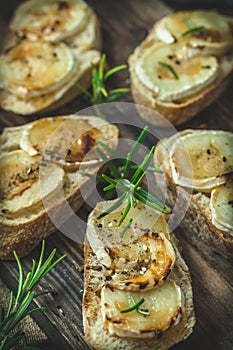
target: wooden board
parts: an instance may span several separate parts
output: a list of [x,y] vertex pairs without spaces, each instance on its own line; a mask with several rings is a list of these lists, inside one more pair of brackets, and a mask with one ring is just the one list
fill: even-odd
[[[180,350],[185,349],[194,350],[198,349],[229,350],[233,348],[233,318],[232,314],[233,296],[233,273],[231,262],[209,246],[195,240],[184,238],[178,229],[177,234],[183,249],[183,255],[190,268],[193,281],[194,298],[197,323],[194,332],[188,340],[173,347],[172,350]],[[58,256],[67,253],[67,258],[50,273],[43,282],[43,288],[56,288],[57,294],[38,299],[38,305],[47,305],[47,311],[35,314],[36,320],[49,337],[49,342],[44,345],[44,349],[91,349],[85,342],[83,337],[81,304],[83,287],[83,247],[67,238],[57,231],[46,240],[47,252],[51,251],[54,247],[58,247]],[[88,3],[93,6],[100,19],[103,31],[104,48],[110,66],[125,63],[129,55],[144,37],[149,29],[155,21],[175,9],[185,9],[185,5],[172,3],[172,9],[162,2],[151,0],[121,0],[115,1],[103,0],[99,1],[89,0]],[[215,102],[195,118],[183,125],[178,129],[184,129],[188,127],[233,130],[232,83],[227,91]],[[18,275],[15,262],[0,262],[0,275],[10,288],[15,288]],[[9,0],[1,5],[0,22],[0,41],[4,38],[7,23],[12,15],[13,10],[20,1],[14,0]],[[38,118],[42,115],[24,117],[0,110],[0,126],[19,125]],[[89,105],[85,98],[81,97],[48,115],[53,115],[73,113]],[[127,72],[122,72],[112,80],[112,86],[127,86],[129,82]],[[135,138],[139,131],[131,127],[121,124],[121,136]],[[30,269],[31,257],[37,257],[39,253],[39,247],[23,260],[24,269]],[[221,3],[218,8],[228,14],[233,13],[232,9]],[[83,217],[88,215],[89,207],[83,207],[79,213]],[[132,124],[141,121],[136,113]],[[77,232],[82,235],[85,229],[77,226]],[[131,101],[130,95],[124,101]]]

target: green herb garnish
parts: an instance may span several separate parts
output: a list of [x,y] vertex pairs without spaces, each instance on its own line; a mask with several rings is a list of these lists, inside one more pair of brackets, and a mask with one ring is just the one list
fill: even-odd
[[[198,27],[193,24],[190,19],[189,19],[185,17],[184,16],[183,20],[189,29],[180,35],[184,36],[183,37],[189,34],[194,34],[195,36],[195,33],[200,33],[198,32],[205,31],[206,33],[207,29],[203,26],[198,26]],[[208,42],[210,42],[212,41],[212,37],[210,36],[208,36],[207,39]]]
[[[137,152],[147,133],[147,127],[145,127],[141,133],[130,151],[127,155],[126,159],[122,160],[116,153],[117,152],[112,153],[116,158],[121,159],[121,165],[114,164],[106,154],[97,146],[97,151],[105,162],[106,167],[109,169],[111,176],[104,174],[95,179],[98,181],[105,183],[104,191],[118,190],[119,195],[118,199],[105,211],[99,215],[98,219],[103,217],[112,212],[125,202],[126,204],[118,223],[120,227],[129,212],[131,208],[135,207],[138,201],[153,208],[158,211],[164,214],[168,214],[169,212],[167,207],[159,200],[156,197],[149,193],[141,187],[141,183],[148,171],[163,173],[162,171],[151,166],[150,165],[155,150],[155,146],[152,147],[150,151],[145,157],[140,165],[135,166],[133,162],[133,157]],[[130,226],[133,220],[131,218],[129,222],[120,234],[122,238],[126,231]],[[108,152],[110,151],[108,146],[101,142],[99,142],[99,146],[101,146]]]
[[160,61],[158,61],[158,64],[169,70],[173,75],[175,78],[176,79],[178,80],[179,78],[177,74],[171,65],[168,64]]
[[[117,66],[109,70],[105,74],[106,54],[102,54],[100,62],[98,68],[92,64],[92,92],[90,92],[78,83],[76,83],[77,87],[89,98],[90,102],[94,105],[99,105],[99,104],[112,102],[125,95],[125,94],[131,90],[128,88],[117,88],[110,90],[107,89],[106,84],[107,80],[114,74],[128,67],[125,64]],[[104,113],[101,113],[100,109],[97,109],[98,115],[104,119],[105,119]]]
[[130,308],[119,311],[122,313],[127,313],[135,310],[140,314],[144,316],[149,316],[150,314],[150,312],[145,310],[140,309],[139,307],[144,303],[145,299],[143,298],[141,298],[137,303],[135,300],[133,296],[131,294],[130,297],[130,301],[132,304],[132,306]]
[[193,33],[193,34],[201,31],[206,30],[205,27],[201,26],[197,27],[195,27],[188,30],[183,33],[182,32],[182,36],[185,36],[191,33]]
[[56,253],[56,248],[51,252],[47,259],[43,262],[44,257],[45,243],[46,242],[42,241],[42,246],[38,264],[33,259],[32,263],[32,270],[24,276],[23,268],[20,260],[16,252],[14,250],[14,255],[17,262],[19,274],[18,286],[16,296],[11,290],[9,304],[6,310],[2,307],[0,307],[0,350],[9,350],[22,343],[25,344],[19,349],[27,349],[26,342],[25,333],[21,331],[14,333],[15,328],[26,316],[30,315],[36,311],[40,311],[46,309],[43,307],[39,307],[29,308],[32,302],[39,296],[51,293],[54,291],[48,290],[37,293],[35,290],[37,286],[43,277],[63,259],[67,256],[65,254],[53,262],[52,261]]
[[123,238],[124,236],[124,235],[129,228],[132,222],[133,222],[133,218],[130,218],[129,222],[128,223],[123,229],[120,234],[120,237]]
[[188,27],[191,29],[194,29],[195,27],[195,26],[191,21],[191,20],[186,17],[183,17],[183,20],[187,26]]

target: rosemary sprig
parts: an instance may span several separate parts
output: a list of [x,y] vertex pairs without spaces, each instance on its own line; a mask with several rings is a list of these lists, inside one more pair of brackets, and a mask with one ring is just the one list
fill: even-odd
[[[120,193],[118,199],[105,211],[99,215],[99,219],[112,212],[124,203],[127,203],[118,222],[118,226],[120,226],[128,214],[131,208],[135,207],[138,200],[144,204],[147,205],[164,214],[168,214],[169,212],[166,206],[154,196],[142,188],[141,184],[148,171],[163,173],[161,170],[150,166],[151,161],[155,150],[155,146],[153,146],[140,165],[135,166],[133,162],[133,157],[137,152],[147,133],[147,127],[145,127],[141,133],[130,151],[127,155],[126,159],[122,160],[122,158],[118,156],[116,152],[112,152],[109,147],[102,142],[98,144],[107,151],[122,162],[119,166],[115,165],[105,153],[98,147],[98,151],[100,155],[105,162],[107,168],[110,170],[111,176],[104,174],[95,179],[98,181],[105,182],[106,186],[104,187],[104,191],[109,191],[116,190]],[[130,226],[133,220],[131,218],[128,223],[121,232],[119,236],[123,237],[125,233]]]
[[[127,68],[125,64],[117,66],[109,70],[105,74],[106,59],[106,55],[102,54],[98,68],[92,64],[92,92],[90,92],[78,83],[76,83],[77,87],[89,98],[90,102],[94,105],[99,105],[99,104],[112,102],[123,96],[131,90],[128,88],[117,88],[110,90],[107,89],[106,84],[107,81],[111,76],[120,71]],[[99,116],[105,119],[105,117],[100,108],[98,107],[97,111]]]
[[160,61],[158,61],[158,64],[162,66],[171,72],[172,74],[175,78],[176,79],[177,79],[178,81],[179,77],[175,71],[172,66],[164,62]]
[[46,309],[43,307],[38,307],[30,308],[31,303],[39,296],[52,293],[54,291],[48,290],[38,293],[36,293],[35,289],[43,277],[61,261],[65,258],[65,254],[53,262],[53,259],[56,253],[56,248],[51,252],[47,259],[43,262],[45,249],[45,241],[42,241],[42,246],[38,264],[33,259],[31,271],[25,276],[24,275],[22,264],[15,250],[14,254],[18,267],[19,275],[17,292],[15,296],[12,290],[10,293],[10,298],[7,310],[0,306],[0,350],[9,350],[23,342],[24,346],[19,349],[30,349],[26,344],[25,333],[20,331],[15,333],[13,331],[18,324],[27,316],[30,315],[36,311],[40,311]]
[[150,314],[150,312],[145,310],[140,309],[140,307],[144,302],[145,301],[144,298],[141,298],[137,303],[135,300],[133,296],[131,294],[130,296],[130,301],[132,304],[132,306],[130,308],[122,310],[119,311],[122,313],[127,313],[135,310],[140,314],[144,316],[149,316]]

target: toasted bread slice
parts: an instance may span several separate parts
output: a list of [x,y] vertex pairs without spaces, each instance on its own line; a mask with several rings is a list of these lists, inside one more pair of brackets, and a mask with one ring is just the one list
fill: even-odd
[[[101,45],[101,34],[98,20],[92,9],[82,0],[76,2],[68,1],[64,4],[58,1],[53,0],[41,3],[39,7],[37,1],[31,0],[20,5],[16,10],[13,18],[9,26],[9,32],[5,42],[3,52],[0,58],[1,71],[0,96],[0,104],[2,108],[23,115],[32,114],[42,110],[46,111],[55,109],[68,102],[82,92],[75,84],[77,82],[85,88],[88,88],[91,82],[91,66],[99,63]],[[15,64],[11,65],[13,57]],[[41,52],[36,46],[41,47]]]
[[[96,117],[71,115],[54,118],[43,119],[18,127],[6,128],[0,138],[1,152],[0,165],[1,169],[0,228],[0,259],[13,259],[13,249],[22,257],[26,255],[43,239],[60,227],[84,202],[84,198],[90,194],[92,187],[85,173],[95,174],[102,160],[94,153],[84,160],[83,165],[79,155],[85,156],[95,145],[98,140],[110,140],[111,147],[116,147],[118,139],[118,128]],[[71,136],[66,138],[61,135]],[[46,125],[48,126],[46,135]]]
[[[182,216],[183,218],[179,225],[184,236],[198,246],[205,243],[207,249],[211,251],[214,249],[217,253],[232,259],[233,239],[232,224],[230,229],[226,227],[221,229],[219,225],[216,225],[213,219],[213,213],[211,209],[211,200],[212,192],[217,188],[218,190],[221,186],[225,187],[230,180],[231,174],[225,176],[225,184],[217,183],[215,187],[206,192],[205,190],[193,190],[184,186],[179,185],[175,183],[172,171],[170,159],[170,153],[176,138],[177,138],[188,133],[198,133],[198,130],[184,130],[178,134],[167,139],[161,140],[157,145],[154,158],[156,165],[164,170],[167,182],[167,202],[173,207],[176,205],[177,210],[173,211],[174,218]],[[187,210],[183,213],[182,204],[189,203],[189,206],[185,205],[184,206]],[[161,180],[160,175],[155,178],[158,184]],[[225,161],[224,155],[221,155],[223,162]],[[208,156],[211,150],[207,150]],[[212,132],[217,134],[217,131]],[[230,200],[227,204],[230,205]],[[220,133],[225,133],[221,131]]]
[[[142,110],[140,111],[141,117],[151,124],[158,125],[159,121],[155,116],[155,112],[166,118],[174,125],[178,125],[188,120],[213,102],[225,89],[228,85],[230,81],[233,68],[232,41],[232,34],[229,30],[225,33],[221,27],[217,25],[217,20],[214,22],[217,27],[216,32],[219,32],[219,39],[212,38],[205,36],[198,38],[193,34],[182,36],[178,29],[185,27],[186,24],[182,18],[201,18],[201,23],[204,21],[207,27],[205,28],[206,32],[210,32],[212,27],[208,29],[208,25],[215,25],[208,19],[217,16],[221,16],[211,11],[190,11],[174,14],[167,17],[156,23],[144,41],[137,47],[129,58],[130,75],[132,96],[135,102],[140,105],[150,108],[153,112]],[[232,18],[223,16],[222,23],[224,28],[230,28],[232,22]],[[178,34],[174,34],[168,24],[171,22],[178,23],[177,28]]]
[[195,322],[190,274],[187,266],[181,256],[177,248],[177,243],[172,235],[172,241],[176,256],[176,262],[173,270],[170,275],[172,279],[176,282],[181,289],[185,298],[184,303],[184,310],[182,314],[182,318],[178,325],[173,326],[163,333],[159,333],[152,338],[144,338],[142,339],[130,337],[121,337],[109,334],[104,327],[101,311],[101,290],[105,284],[109,271],[98,261],[87,240],[84,248],[85,262],[85,267],[84,276],[85,280],[83,302],[83,314],[84,332],[87,342],[96,349],[101,350],[113,349],[115,350],[124,349],[129,350],[133,349],[136,350],[143,349],[148,350],[152,348],[159,350],[165,350],[169,348],[173,345],[187,338],[192,332]]
[[[124,203],[108,215],[101,217],[101,213],[105,212],[116,201],[104,201],[97,204],[89,216],[87,224],[86,239],[84,250],[85,260],[83,308],[84,332],[87,341],[97,349],[148,349],[152,347],[156,349],[167,349],[174,344],[186,338],[192,331],[195,321],[193,307],[191,282],[188,268],[182,259],[177,248],[177,242],[172,234],[171,240],[167,223],[164,216],[140,202],[130,209],[128,216],[132,218],[131,224],[122,236],[122,228],[118,226],[118,221],[126,204]],[[127,309],[132,306],[131,299],[143,301],[142,310],[148,313],[141,315],[136,311]],[[122,226],[126,227],[127,219],[122,221]],[[161,274],[160,279],[156,278]]]

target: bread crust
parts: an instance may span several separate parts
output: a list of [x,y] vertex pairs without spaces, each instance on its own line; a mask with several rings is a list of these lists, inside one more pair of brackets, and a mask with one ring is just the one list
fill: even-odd
[[110,336],[103,326],[101,311],[100,296],[101,289],[105,283],[105,277],[108,273],[107,269],[99,263],[87,240],[85,240],[84,253],[85,262],[84,277],[83,313],[84,334],[88,343],[98,350],[106,350],[110,349],[117,350],[141,350],[139,349],[147,350],[151,349],[158,350],[166,350],[176,343],[187,338],[192,332],[195,323],[195,319],[193,305],[193,298],[190,273],[188,268],[181,256],[177,247],[177,242],[173,234],[171,236],[176,255],[176,262],[173,270],[171,274],[172,279],[179,285],[182,290],[185,297],[185,311],[179,324],[171,327],[161,335],[157,337],[145,339],[127,338],[122,338],[115,336]]
[[[156,36],[156,24],[155,24],[145,39],[134,51],[129,58],[130,81],[131,85],[131,91],[133,99],[138,105],[148,107],[148,111],[139,108],[139,112],[142,118],[143,119],[153,125],[159,126],[163,126],[163,122],[161,118],[156,118],[156,113],[160,116],[162,116],[169,120],[173,125],[179,125],[187,121],[197,114],[212,103],[216,99],[221,95],[230,83],[231,79],[231,74],[233,70],[233,60],[232,55],[219,58],[220,71],[216,79],[209,85],[197,93],[190,96],[179,101],[162,101],[147,87],[141,82],[136,73],[135,68],[137,62],[146,49],[157,45],[161,45]],[[229,65],[229,59],[231,62]]]
[[[12,218],[7,218],[4,213],[0,213],[0,259],[14,259],[13,250],[16,250],[20,257],[24,257],[43,239],[48,236],[53,232],[57,230],[57,222],[60,226],[69,219],[68,214],[71,215],[84,204],[84,198],[88,197],[93,189],[90,184],[89,177],[85,176],[83,171],[94,174],[98,171],[101,162],[91,166],[90,165],[79,171],[79,169],[69,171],[64,169],[66,172],[63,190],[64,194],[61,198],[60,194],[57,199],[51,201],[51,205],[46,203],[46,209],[42,202],[36,207],[35,212],[26,211],[20,217]],[[12,127],[4,129],[2,136],[2,140],[7,143],[7,148],[11,151],[10,137],[6,134],[14,135],[13,139],[17,140],[17,132],[22,132],[24,126]],[[104,121],[105,127],[105,131],[109,138],[114,140],[114,145],[117,146],[118,132],[118,128]],[[77,116],[77,118],[88,120],[94,126],[103,123],[99,118],[91,116]],[[14,150],[21,147],[13,140],[12,146]],[[73,210],[66,211],[67,205]],[[56,228],[53,224],[54,220],[56,223]],[[8,150],[4,148],[4,153]]]

